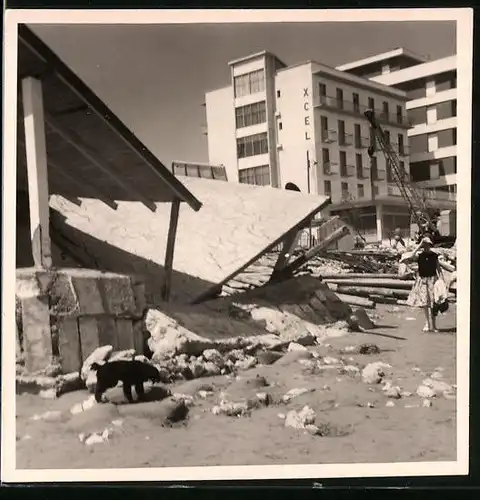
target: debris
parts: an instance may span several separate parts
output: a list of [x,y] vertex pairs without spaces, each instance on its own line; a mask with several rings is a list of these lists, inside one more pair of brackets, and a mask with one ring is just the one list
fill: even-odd
[[249,356],[245,358],[246,359],[236,361],[234,366],[242,370],[247,370],[252,368],[257,365],[257,360],[254,356]]
[[374,384],[378,383],[382,380],[385,375],[385,370],[392,368],[391,365],[381,362],[369,363],[363,370],[362,373],[362,377],[365,383]]
[[435,391],[431,388],[424,385],[419,385],[416,392],[419,397],[424,398],[432,398],[436,396],[436,395]]
[[396,404],[392,401],[388,401],[385,405],[387,407],[394,407],[395,405]]
[[432,401],[428,399],[424,399],[422,402],[422,406],[425,407],[431,407],[432,405]]
[[299,412],[292,410],[287,413],[285,420],[285,427],[291,427],[297,429],[305,429],[305,425],[310,425],[315,423],[316,415],[312,408],[308,406],[304,406]]
[[432,389],[436,393],[442,393],[446,392],[449,393],[453,392],[453,387],[449,384],[443,381],[438,380],[434,380],[430,378],[428,378],[422,381],[422,385],[423,385]]
[[380,348],[375,344],[370,343],[366,343],[361,345],[360,345],[357,352],[360,354],[365,355],[371,355],[380,354],[381,352]]
[[263,350],[256,353],[257,360],[259,364],[265,365],[269,365],[275,363],[276,361],[282,357],[282,354],[274,351],[268,350]]
[[391,383],[389,383],[384,386],[382,390],[383,390],[386,396],[386,397],[394,399],[400,399],[401,397],[401,391],[400,387],[391,385]]
[[339,360],[336,358],[327,356],[323,358],[323,363],[325,363],[327,365],[336,365],[341,364],[340,360]]
[[56,399],[57,397],[57,390],[53,388],[50,389],[42,390],[39,392],[39,396],[44,399]]
[[228,402],[224,400],[221,400],[219,405],[213,407],[211,412],[215,415],[223,414],[229,416],[247,416],[250,414],[252,407],[248,401],[235,403],[233,402]]
[[282,397],[282,402],[287,403],[293,399],[301,395],[306,393],[313,392],[313,389],[299,388],[295,388],[290,390]]
[[304,346],[295,342],[291,342],[288,346],[288,352],[295,351],[308,351],[308,349]]

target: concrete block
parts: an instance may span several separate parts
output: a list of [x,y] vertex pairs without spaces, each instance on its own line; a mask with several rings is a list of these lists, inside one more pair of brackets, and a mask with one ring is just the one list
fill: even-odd
[[98,285],[104,299],[105,313],[115,315],[135,315],[136,309],[135,299],[130,278],[127,276],[123,277],[120,276],[116,277],[103,278]]
[[99,342],[101,346],[106,345],[111,345],[116,347],[117,341],[117,328],[115,320],[112,316],[105,316],[97,317],[97,321],[99,338]]
[[133,328],[132,321],[129,319],[117,319],[115,323],[116,323],[117,335],[117,341],[115,345],[116,350],[134,349]]
[[80,341],[82,357],[82,361],[85,361],[88,356],[97,348],[100,346],[99,337],[98,325],[96,317],[80,317],[78,319],[79,323]]
[[98,284],[100,281],[100,277],[84,277],[76,276],[71,278],[72,285],[76,294],[79,306],[79,311],[80,315],[97,315],[104,314],[104,310],[102,296],[99,291]]
[[58,273],[55,280],[50,283],[50,306],[51,314],[59,317],[70,316],[77,316],[79,313],[79,305],[72,284],[70,277],[65,273]]
[[25,366],[28,371],[35,371],[44,369],[50,364],[52,356],[52,346],[50,324],[50,317],[48,301],[42,296],[33,296],[21,298],[22,306],[23,340],[24,344]]
[[60,361],[63,373],[80,372],[82,364],[82,359],[80,341],[80,336],[78,320],[76,317],[68,317],[66,318],[60,318],[57,320],[58,342]]

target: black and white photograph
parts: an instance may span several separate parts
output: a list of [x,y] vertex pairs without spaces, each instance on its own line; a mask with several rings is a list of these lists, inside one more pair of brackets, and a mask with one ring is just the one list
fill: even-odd
[[5,32],[2,371],[2,480],[6,482],[184,480],[468,475],[469,416],[470,260],[473,16],[472,9],[338,10],[303,11],[215,10],[62,11],[6,10]]

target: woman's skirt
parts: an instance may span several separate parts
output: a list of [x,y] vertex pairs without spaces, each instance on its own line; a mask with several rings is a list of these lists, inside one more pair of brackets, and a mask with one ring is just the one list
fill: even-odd
[[436,281],[437,277],[435,276],[433,277],[417,277],[417,278],[413,286],[407,299],[407,305],[414,307],[434,307],[434,285]]

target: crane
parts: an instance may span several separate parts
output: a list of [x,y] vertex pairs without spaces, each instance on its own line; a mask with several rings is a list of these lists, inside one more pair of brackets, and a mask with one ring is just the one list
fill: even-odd
[[[410,181],[407,171],[401,167],[396,153],[393,149],[385,133],[377,122],[373,110],[369,109],[363,112],[373,131],[375,141],[380,147],[390,167],[393,179],[398,187],[402,196],[406,203],[412,220],[418,227],[420,235],[427,233],[431,233],[435,238],[438,234],[436,224],[430,215],[428,207],[425,199],[414,187]],[[368,153],[371,159],[375,152],[375,143],[368,148]]]

